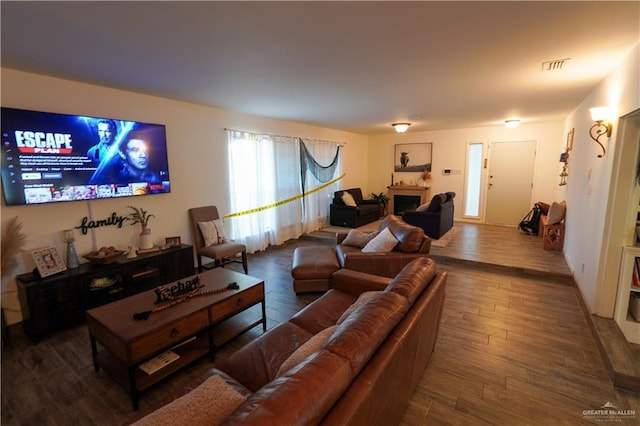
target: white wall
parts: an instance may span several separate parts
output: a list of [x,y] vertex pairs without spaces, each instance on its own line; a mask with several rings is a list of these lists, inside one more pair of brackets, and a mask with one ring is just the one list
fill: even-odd
[[[534,176],[534,186],[532,194],[531,205],[538,201],[550,203],[559,199],[559,175],[561,170],[560,155],[564,148],[566,137],[562,135],[563,125],[560,121],[536,124],[524,124],[514,129],[509,129],[504,126],[483,127],[427,132],[408,132],[403,134],[391,133],[387,135],[370,136],[369,161],[369,182],[372,192],[383,192],[391,182],[395,144],[416,143],[433,143],[432,156],[432,171],[431,194],[450,191],[456,192],[455,220],[460,220],[462,215],[463,195],[466,159],[466,144],[470,142],[485,144],[485,153],[490,142],[518,141],[535,140],[538,144]],[[418,173],[394,173],[395,184],[401,180],[411,182],[417,179]],[[461,170],[459,175],[442,175],[442,169]]]
[[[619,134],[618,118],[640,108],[640,68],[639,63],[640,49],[637,45],[616,68],[612,74],[593,90],[566,120],[565,131],[575,127],[574,148],[570,155],[569,178],[566,195],[567,201],[567,212],[565,250],[565,257],[583,296],[592,313],[611,318],[613,314],[617,280],[617,268],[619,261],[607,266],[602,262],[609,254],[607,250],[617,251],[613,258],[619,258],[623,242],[621,236],[609,243],[610,235],[605,234],[607,218],[613,206],[609,203],[615,152]],[[589,107],[610,106],[615,110],[613,117],[613,132],[610,138],[604,139],[607,152],[603,159],[596,156],[602,152],[599,146],[589,137],[589,128],[594,124],[590,117]],[[617,160],[635,162],[634,158]],[[629,143],[639,143],[636,139]]]
[[[42,111],[124,119],[166,124],[172,193],[143,197],[54,204],[6,207],[3,203],[0,209],[3,226],[11,217],[18,216],[28,239],[24,254],[18,257],[18,267],[2,280],[2,304],[9,324],[21,321],[14,276],[33,269],[34,264],[29,254],[31,249],[53,244],[64,257],[62,230],[79,226],[83,217],[90,216],[96,220],[109,217],[113,211],[120,215],[128,215],[127,204],[145,208],[157,216],[149,222],[155,242],[163,242],[166,236],[180,236],[184,243],[191,243],[187,213],[187,208],[209,204],[216,204],[222,214],[229,213],[227,189],[227,155],[224,128],[228,128],[341,142],[345,143],[343,162],[346,175],[342,183],[343,187],[361,186],[367,192],[367,166],[368,140],[366,136],[336,130],[236,113],[223,109],[187,103],[17,71],[3,68],[1,72],[2,106]],[[135,242],[137,227],[126,226],[121,229],[112,226],[97,228],[94,233],[98,247],[112,245],[123,249]],[[84,236],[76,230],[76,248],[79,254],[92,250],[92,232]]]

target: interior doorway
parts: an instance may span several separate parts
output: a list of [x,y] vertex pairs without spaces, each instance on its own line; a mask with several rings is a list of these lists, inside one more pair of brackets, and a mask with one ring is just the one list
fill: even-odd
[[485,218],[486,224],[516,226],[531,208],[535,160],[537,141],[515,141],[513,142],[490,142],[489,147],[489,164],[487,176],[487,192]]

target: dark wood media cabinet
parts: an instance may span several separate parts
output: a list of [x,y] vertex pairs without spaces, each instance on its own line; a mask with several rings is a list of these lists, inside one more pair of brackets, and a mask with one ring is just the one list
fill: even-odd
[[105,265],[89,263],[82,264],[77,268],[44,278],[40,278],[32,273],[21,274],[16,277],[18,292],[23,318],[22,325],[26,335],[36,344],[45,335],[65,327],[86,322],[86,310],[88,310],[195,274],[192,245],[183,244],[179,247],[139,255],[131,260],[124,255],[116,261]]

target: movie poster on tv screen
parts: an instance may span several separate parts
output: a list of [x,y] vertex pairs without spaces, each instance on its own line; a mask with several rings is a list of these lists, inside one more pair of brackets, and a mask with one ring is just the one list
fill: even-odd
[[165,129],[164,125],[113,119],[2,108],[1,116],[2,138],[2,185],[5,203],[9,205],[35,204],[141,195],[170,192],[170,184]]

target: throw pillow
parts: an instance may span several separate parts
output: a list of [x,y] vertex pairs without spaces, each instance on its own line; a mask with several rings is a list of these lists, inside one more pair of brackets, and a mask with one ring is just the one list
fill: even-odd
[[398,241],[388,228],[385,228],[365,246],[362,250],[362,252],[388,252],[392,251],[394,247],[398,244]]
[[564,219],[566,211],[566,203],[567,202],[563,201],[559,203],[553,202],[549,208],[547,216],[547,224],[551,225],[560,223]]
[[419,212],[424,212],[428,211],[430,204],[431,203],[426,203],[421,205],[415,210]]
[[343,191],[342,199],[346,206],[356,207],[357,205],[354,198],[353,197],[350,193],[345,191],[344,193]]
[[359,307],[361,306],[371,299],[380,295],[384,292],[380,291],[368,291],[360,294],[357,300],[350,306],[345,310],[336,323],[336,326],[340,324]]
[[245,401],[245,397],[239,393],[219,375],[214,375],[206,380],[196,388],[179,398],[151,413],[133,424],[133,426],[173,426],[218,425]]
[[324,329],[313,336],[290,355],[281,365],[276,375],[277,378],[285,374],[289,370],[300,363],[307,357],[312,354],[319,351],[337,327],[337,324]]
[[221,219],[211,220],[213,221],[203,222],[197,222],[205,242],[205,246],[209,246],[218,244],[226,242],[226,237],[223,223]]
[[362,248],[372,240],[379,232],[366,232],[360,231],[356,229],[351,229],[342,243],[343,244],[360,248]]

